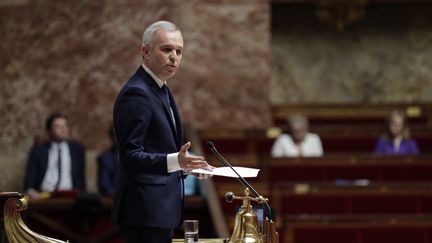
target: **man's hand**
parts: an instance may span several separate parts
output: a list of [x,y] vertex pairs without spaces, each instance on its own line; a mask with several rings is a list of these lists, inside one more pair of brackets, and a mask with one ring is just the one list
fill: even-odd
[[[203,180],[203,179],[207,179],[212,177],[214,176],[210,174],[196,173],[191,173],[191,175],[192,175],[198,179]],[[206,168],[204,169],[208,170],[212,170],[216,167],[214,167],[210,165]]]
[[36,201],[37,200],[41,199],[41,197],[38,191],[34,190],[29,190],[28,189],[27,194],[30,200]]
[[186,142],[181,148],[178,155],[178,159],[180,167],[184,170],[189,171],[193,170],[194,169],[199,169],[199,168],[203,169],[212,168],[209,165],[202,156],[196,156],[190,155],[188,152],[189,147],[190,149],[191,144],[190,142]]

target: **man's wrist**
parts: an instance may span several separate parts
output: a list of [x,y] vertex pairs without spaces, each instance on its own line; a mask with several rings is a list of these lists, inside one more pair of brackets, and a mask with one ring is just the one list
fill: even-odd
[[177,151],[176,153],[172,153],[167,155],[167,172],[169,173],[177,171],[182,169],[179,164],[178,155],[179,154]]

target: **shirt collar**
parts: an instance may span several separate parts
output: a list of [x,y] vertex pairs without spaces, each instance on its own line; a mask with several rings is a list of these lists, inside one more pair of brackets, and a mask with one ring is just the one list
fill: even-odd
[[67,145],[66,141],[56,142],[52,141],[51,143],[51,147],[53,147],[57,149],[61,146],[62,147],[66,146]]
[[146,64],[142,64],[142,66],[145,70],[156,82],[160,89],[164,85],[166,85],[166,81],[163,81],[156,76],[147,66],[144,65]]

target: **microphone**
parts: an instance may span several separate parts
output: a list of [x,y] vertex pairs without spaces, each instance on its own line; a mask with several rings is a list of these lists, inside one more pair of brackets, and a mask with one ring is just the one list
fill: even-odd
[[[247,188],[253,193],[255,197],[260,198],[264,198],[242,177],[231,165],[217,150],[213,142],[209,141],[206,142],[208,143],[206,143],[208,147],[220,162],[224,165],[231,168],[232,171],[238,176],[237,179],[241,184]],[[264,205],[265,205],[268,217],[270,220],[274,220],[272,210],[266,200],[263,200]],[[234,195],[231,191],[231,193],[226,193],[230,195],[225,195],[225,199],[228,201],[232,201],[234,199]]]

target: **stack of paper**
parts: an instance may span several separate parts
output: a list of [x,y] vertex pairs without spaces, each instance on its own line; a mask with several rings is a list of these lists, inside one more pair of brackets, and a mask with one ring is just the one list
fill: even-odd
[[[192,170],[192,173],[197,173],[213,175],[229,177],[238,177],[236,173],[229,167],[218,167],[211,170],[213,171],[201,169],[196,169]],[[237,172],[239,175],[246,178],[251,177],[257,177],[259,170],[259,169],[243,167],[233,167]]]

